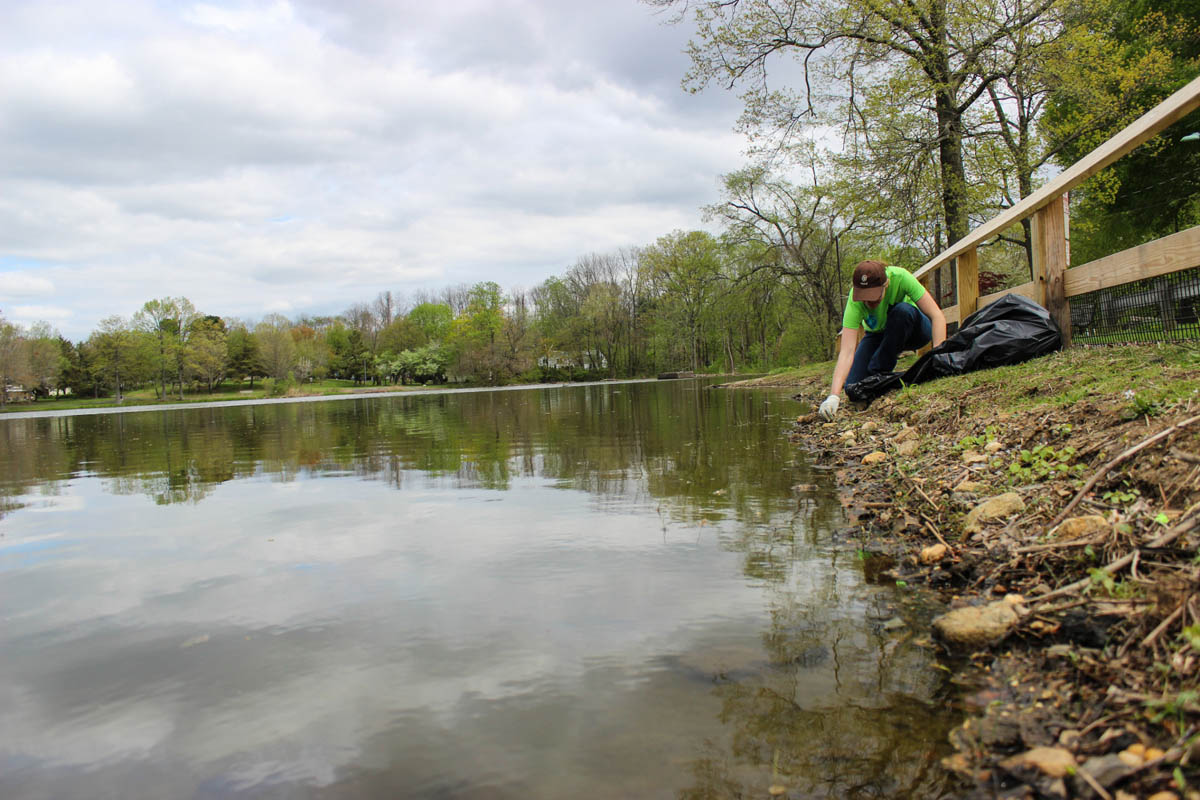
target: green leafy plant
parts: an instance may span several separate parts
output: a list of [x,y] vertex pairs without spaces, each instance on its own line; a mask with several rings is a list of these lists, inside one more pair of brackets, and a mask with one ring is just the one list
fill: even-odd
[[997,440],[998,428],[994,425],[988,425],[982,434],[964,436],[953,448],[957,451],[962,451],[981,448],[990,442]]
[[1154,416],[1162,412],[1163,408],[1161,402],[1152,399],[1141,393],[1134,393],[1130,399],[1130,407],[1123,412],[1122,416],[1128,419],[1132,419],[1142,416]]
[[1194,710],[1197,701],[1200,697],[1200,692],[1193,690],[1183,690],[1173,697],[1156,700],[1147,701],[1146,705],[1150,711],[1149,717],[1152,722],[1158,723],[1169,717],[1174,717],[1182,729],[1185,722],[1185,715],[1187,711]]
[[1102,499],[1106,502],[1112,503],[1118,505],[1124,505],[1132,502],[1140,496],[1140,491],[1135,487],[1129,487],[1128,484],[1123,482],[1123,488],[1118,488],[1107,491],[1102,494]]
[[1110,597],[1119,598],[1128,598],[1139,594],[1137,586],[1131,583],[1114,579],[1112,575],[1100,568],[1092,568],[1087,571],[1091,579],[1091,588],[1102,588]]
[[1200,625],[1192,625],[1184,628],[1179,637],[1182,640],[1191,646],[1195,650],[1200,651]]
[[1009,465],[1010,480],[1015,483],[1030,483],[1058,477],[1066,477],[1077,475],[1085,469],[1084,465],[1071,463],[1077,450],[1069,445],[1058,449],[1045,444],[1040,444],[1030,449],[1022,449]]

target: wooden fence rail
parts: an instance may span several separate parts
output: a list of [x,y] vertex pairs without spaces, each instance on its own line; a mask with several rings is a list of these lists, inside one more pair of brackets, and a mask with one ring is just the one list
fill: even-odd
[[[1031,298],[1046,307],[1062,328],[1066,345],[1071,342],[1071,316],[1069,297],[1200,266],[1200,225],[1068,270],[1069,191],[1158,134],[1200,106],[1200,80],[1199,76],[1019,203],[992,218],[913,272],[927,287],[935,269],[954,262],[958,290],[956,305],[943,309],[948,323],[962,320],[981,307],[1013,291]],[[978,246],[1025,218],[1031,218],[1034,281],[982,297],[978,295]]]

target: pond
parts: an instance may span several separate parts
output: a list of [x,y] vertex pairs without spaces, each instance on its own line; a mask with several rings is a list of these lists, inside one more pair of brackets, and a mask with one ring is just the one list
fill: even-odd
[[844,521],[830,474],[809,466],[785,435],[800,407],[781,392],[719,390],[699,380],[618,383],[33,418],[0,418],[0,798],[359,798],[766,797],[769,787],[786,787],[788,797],[936,797],[948,791],[938,764],[952,723],[944,677],[905,621],[903,592],[868,582],[861,555],[832,541]]

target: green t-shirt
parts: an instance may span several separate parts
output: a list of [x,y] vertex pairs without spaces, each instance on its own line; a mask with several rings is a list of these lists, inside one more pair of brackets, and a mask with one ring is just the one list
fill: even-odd
[[903,268],[888,265],[885,270],[888,282],[879,305],[873,310],[869,309],[865,303],[853,301],[853,288],[848,296],[843,318],[843,327],[852,329],[863,328],[868,332],[882,331],[886,324],[888,309],[898,302],[906,302],[915,306],[917,301],[925,294],[926,290],[912,274]]

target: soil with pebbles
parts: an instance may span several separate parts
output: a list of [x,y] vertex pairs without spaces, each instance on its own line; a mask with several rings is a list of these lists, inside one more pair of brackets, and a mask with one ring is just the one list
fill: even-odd
[[[933,393],[918,406],[897,394],[883,398],[864,411],[845,408],[832,423],[810,414],[798,418],[790,437],[818,463],[835,470],[850,525],[842,534],[864,553],[885,554],[891,561],[881,578],[930,589],[950,608],[1012,608],[1001,627],[976,639],[936,639],[955,682],[963,685],[965,723],[950,736],[957,752],[942,763],[963,776],[969,797],[1200,798],[1200,553],[1200,404],[1191,400],[1133,410],[1127,394],[1093,395],[1072,404],[1019,412],[1006,411],[999,386],[984,382],[958,394]],[[825,395],[824,378],[809,380],[798,397],[815,406]],[[984,502],[1008,495],[995,515],[973,514]]]

